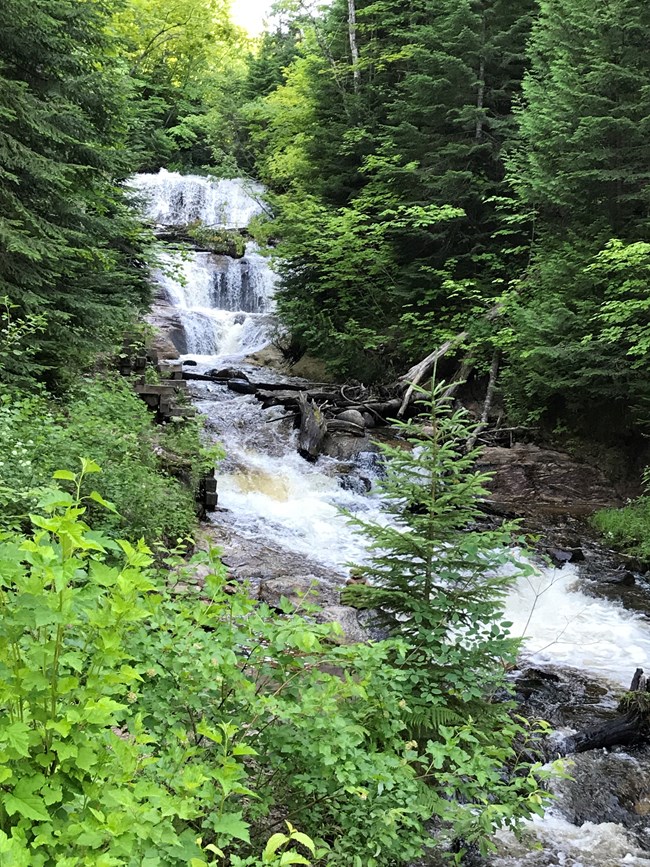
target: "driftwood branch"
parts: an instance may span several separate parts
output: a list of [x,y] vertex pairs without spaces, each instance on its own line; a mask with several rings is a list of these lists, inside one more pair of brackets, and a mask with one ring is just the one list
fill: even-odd
[[327,424],[323,415],[315,405],[309,401],[305,392],[298,392],[298,405],[301,415],[300,431],[298,438],[298,450],[300,455],[310,461],[315,461],[321,452],[323,441],[327,433]]
[[436,350],[408,371],[404,376],[400,377],[400,382],[408,382],[409,384],[398,412],[398,416],[403,416],[410,402],[415,391],[415,387],[432,371],[438,361],[450,350],[461,344],[468,337],[468,332],[463,331],[444,343]]

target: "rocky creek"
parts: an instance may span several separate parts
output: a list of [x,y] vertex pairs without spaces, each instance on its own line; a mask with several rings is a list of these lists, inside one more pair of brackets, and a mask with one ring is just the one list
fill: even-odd
[[[607,487],[596,473],[524,444],[511,449],[488,449],[484,463],[498,473],[494,505],[529,514],[544,497],[543,486],[557,490],[544,519],[541,548],[559,549],[555,567],[538,556],[535,577],[522,580],[510,593],[506,614],[514,633],[526,639],[520,670],[511,674],[524,711],[549,721],[559,737],[614,715],[619,693],[628,687],[634,668],[650,666],[650,586],[604,549],[579,520],[565,514],[588,512],[593,504],[609,501]],[[206,417],[206,435],[222,443],[228,455],[219,469],[219,508],[205,530],[222,549],[233,577],[250,582],[254,592],[271,603],[306,592],[323,606],[322,618],[341,621],[348,641],[363,640],[366,634],[354,611],[340,606],[339,593],[348,576],[351,563],[362,563],[366,555],[363,539],[353,533],[340,512],[341,508],[382,522],[381,500],[372,488],[379,467],[368,438],[356,438],[353,447],[337,447],[310,463],[299,456],[291,417],[279,406],[264,408],[254,394],[239,394],[222,382],[196,380],[189,383],[195,407]],[[277,326],[273,318],[275,275],[252,241],[241,259],[170,247],[155,278],[159,294],[150,319],[160,330],[159,349],[171,357],[178,355],[196,373],[229,368],[279,386],[301,382],[278,366],[277,353],[267,350]],[[500,833],[493,867],[551,867],[608,867],[650,865],[650,748],[585,752],[566,763],[571,778],[553,783],[558,798],[544,819],[530,823],[522,842]],[[205,225],[241,229],[264,208],[260,186],[236,180],[218,182],[161,171],[159,175],[139,175],[134,182],[151,222],[162,228],[201,220]],[[502,467],[509,462],[515,469],[516,484]],[[274,360],[275,367],[260,369],[259,360]]]

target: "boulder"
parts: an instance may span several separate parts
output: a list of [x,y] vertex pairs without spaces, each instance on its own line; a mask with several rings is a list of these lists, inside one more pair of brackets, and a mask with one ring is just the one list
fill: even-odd
[[568,562],[581,562],[585,560],[585,556],[584,553],[580,547],[572,548],[565,548],[548,547],[545,549],[548,556],[554,565],[561,567]]
[[284,355],[280,349],[274,344],[270,343],[258,351],[248,356],[244,359],[244,363],[259,366],[263,366],[282,371],[286,371],[288,366]]
[[297,362],[291,366],[290,371],[291,375],[312,381],[321,383],[333,381],[332,377],[323,361],[305,353]]
[[341,644],[350,644],[366,642],[370,639],[370,635],[359,621],[359,612],[352,607],[340,605],[329,605],[320,610],[316,617],[317,621],[323,623],[338,623],[341,627],[342,631],[342,635],[334,636],[334,640]]
[[275,608],[280,608],[282,598],[288,599],[296,608],[306,604],[331,605],[339,602],[339,593],[338,589],[323,585],[316,574],[303,573],[298,575],[288,575],[261,581],[257,598]]
[[212,369],[208,371],[208,375],[215,380],[228,380],[232,379],[237,380],[249,381],[249,377],[243,372],[234,368],[224,368],[220,369]]
[[363,429],[365,426],[365,420],[363,414],[357,410],[353,409],[349,409],[336,414],[336,419],[342,421],[351,423],[356,425]]
[[328,433],[323,442],[322,453],[341,461],[349,461],[355,459],[361,452],[377,452],[379,447],[367,436],[343,435]]
[[348,421],[344,421],[338,418],[328,420],[327,425],[327,431],[331,434],[364,437],[365,435],[365,427]]
[[312,560],[308,556],[291,551],[274,542],[257,537],[252,539],[248,532],[240,529],[236,517],[230,512],[219,510],[211,517],[210,526],[205,528],[203,546],[207,544],[217,545],[221,549],[224,562],[228,565],[231,580],[249,584],[251,596],[264,600],[274,606],[278,606],[282,595],[297,603],[301,594],[308,594],[309,601],[325,606],[339,604],[340,590],[345,583],[345,575]]

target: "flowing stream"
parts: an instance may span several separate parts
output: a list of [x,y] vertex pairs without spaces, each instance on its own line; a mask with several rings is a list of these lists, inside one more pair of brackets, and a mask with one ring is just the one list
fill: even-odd
[[[362,455],[346,465],[325,456],[311,465],[298,456],[291,424],[277,409],[263,410],[253,395],[237,395],[218,383],[196,382],[191,389],[197,407],[205,414],[208,434],[223,443],[228,455],[219,473],[219,501],[240,537],[267,543],[291,561],[297,557],[317,564],[343,585],[351,562],[362,562],[366,554],[363,543],[340,516],[340,507],[383,521],[380,499],[367,490],[375,472],[373,455]],[[621,688],[627,688],[633,670],[650,662],[649,594],[642,588],[634,610],[601,592],[593,557],[589,574],[569,563],[559,570],[539,565],[535,577],[521,580],[508,599],[506,616],[513,623],[512,634],[526,635],[525,653],[516,683],[524,706],[566,733],[612,715]],[[559,798],[543,819],[530,823],[523,843],[504,833],[498,836],[498,853],[488,862],[496,867],[551,867],[608,867],[650,865],[650,752],[640,748],[633,750],[596,751],[576,757],[570,771],[574,779],[554,784]],[[274,327],[273,306],[275,275],[255,245],[249,242],[242,260],[196,252],[169,252],[154,279],[177,310],[185,332],[187,355],[197,371],[236,366],[254,378],[282,380],[280,373],[250,366],[246,357],[268,344]],[[239,180],[212,181],[208,178],[176,175],[163,170],[157,175],[137,175],[132,184],[144,201],[148,220],[162,226],[185,224],[198,219],[209,225],[242,229],[264,208],[260,186]]]

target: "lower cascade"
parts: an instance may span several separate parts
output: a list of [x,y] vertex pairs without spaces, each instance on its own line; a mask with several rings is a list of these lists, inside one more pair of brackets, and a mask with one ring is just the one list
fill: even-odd
[[[194,403],[205,416],[208,435],[223,444],[227,456],[219,471],[220,511],[214,518],[229,561],[229,548],[244,553],[252,564],[247,575],[253,580],[276,562],[276,573],[290,583],[292,567],[319,580],[325,605],[334,600],[349,574],[349,564],[364,562],[364,545],[339,512],[341,507],[382,521],[380,497],[367,489],[376,473],[374,457],[365,453],[346,461],[323,456],[311,465],[298,455],[291,418],[284,418],[277,408],[263,409],[253,395],[232,393],[223,382],[190,382]],[[646,617],[600,592],[600,584],[582,566],[569,563],[560,568],[538,565],[534,578],[522,579],[509,596],[505,613],[514,634],[526,638],[520,671],[512,674],[526,712],[548,719],[561,737],[583,727],[596,717],[607,718],[616,709],[616,692],[628,687],[634,668],[650,659],[650,629]],[[567,766],[572,779],[553,783],[559,797],[543,819],[530,822],[521,842],[506,832],[498,835],[498,853],[488,862],[497,867],[552,867],[608,867],[650,865],[650,772],[646,747],[628,753],[619,748],[609,753],[594,751],[574,757]],[[275,275],[254,243],[248,243],[243,259],[198,252],[166,254],[154,280],[182,322],[185,342],[180,356],[198,373],[234,366],[252,379],[261,375],[248,357],[269,344],[278,327],[273,315]],[[288,378],[275,370],[263,369],[264,381],[280,383]]]
[[197,356],[236,355],[241,351],[251,352],[268,342],[268,313],[272,312],[275,276],[255,243],[247,244],[245,256],[239,259],[203,252],[189,254],[167,253],[162,258],[162,265],[155,274],[155,279],[164,291],[168,299],[178,310],[185,334],[187,352]]

